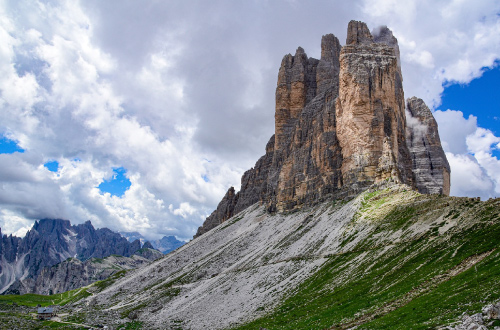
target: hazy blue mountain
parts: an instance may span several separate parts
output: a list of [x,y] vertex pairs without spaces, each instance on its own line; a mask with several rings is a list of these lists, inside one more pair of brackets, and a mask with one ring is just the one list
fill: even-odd
[[[186,242],[178,240],[175,236],[171,235],[172,236],[165,236],[159,240],[155,240],[149,241],[153,248],[158,250],[165,254],[166,254],[172,251],[185,244]],[[140,233],[136,232],[120,232],[121,235],[126,238],[130,242],[138,240],[145,245],[148,241]]]

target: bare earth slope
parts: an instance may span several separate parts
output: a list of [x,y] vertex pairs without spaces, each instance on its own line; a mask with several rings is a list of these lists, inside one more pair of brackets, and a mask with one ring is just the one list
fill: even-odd
[[358,325],[367,329],[401,329],[401,322],[405,322],[405,329],[425,329],[454,321],[461,313],[481,306],[500,297],[499,241],[493,238],[500,235],[500,199],[481,202],[474,199],[420,194],[403,185],[386,186],[379,184],[348,202],[327,202],[291,213],[272,215],[265,212],[265,207],[256,204],[172,253],[144,268],[132,271],[112,285],[81,303],[83,315],[108,317],[108,323],[138,322],[149,329],[221,329],[241,327],[247,329],[323,329],[331,327],[342,329]]

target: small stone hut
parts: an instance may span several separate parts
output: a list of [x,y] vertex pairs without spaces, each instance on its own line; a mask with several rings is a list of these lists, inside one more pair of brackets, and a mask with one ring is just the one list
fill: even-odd
[[49,307],[39,307],[37,311],[37,318],[40,320],[50,320],[54,315],[55,317],[54,309]]

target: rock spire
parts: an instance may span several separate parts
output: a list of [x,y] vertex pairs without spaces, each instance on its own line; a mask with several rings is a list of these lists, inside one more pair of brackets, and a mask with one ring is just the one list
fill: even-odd
[[438,126],[431,112],[422,99],[415,97],[407,99],[407,124],[406,137],[408,146],[412,156],[412,165],[416,180],[416,187],[420,193],[429,194],[440,194],[449,195],[450,191],[450,167],[441,145],[438,130]]
[[385,180],[406,184],[423,193],[449,194],[449,166],[441,146],[436,123],[430,111],[420,99],[412,98],[405,104],[397,39],[387,27],[383,26],[376,29],[371,33],[365,23],[351,20],[348,27],[346,44],[343,48],[338,40],[332,33],[321,37],[321,59],[310,58],[300,46],[294,54],[285,55],[280,65],[276,90],[275,133],[266,145],[266,154],[259,159],[253,168],[245,172],[241,180],[241,190],[237,193],[231,187],[216,209],[198,230],[195,238],[257,202],[266,205],[269,212],[281,212],[315,204],[327,198],[344,198],[357,194],[373,184]]
[[347,45],[343,47],[340,56],[340,91],[336,104],[337,126],[339,142],[342,149],[343,162],[342,166],[343,184],[348,185],[356,185],[376,182],[391,178],[398,182],[413,185],[413,177],[412,166],[409,149],[406,144],[405,105],[402,83],[402,77],[395,50],[396,42],[391,45],[384,38],[375,43],[365,23],[351,21],[348,28]]

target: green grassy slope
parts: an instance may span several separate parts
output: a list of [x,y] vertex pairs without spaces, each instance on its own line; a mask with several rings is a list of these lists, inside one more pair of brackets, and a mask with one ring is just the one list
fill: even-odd
[[74,303],[82,299],[90,296],[94,293],[100,292],[120,278],[124,276],[127,270],[123,270],[114,274],[105,280],[95,282],[85,287],[73,290],[58,294],[48,295],[31,294],[17,295],[0,295],[0,304],[15,304],[23,306],[35,307],[39,305],[43,307],[55,305],[63,306],[70,303]]
[[[500,199],[481,202],[471,199],[420,195],[410,192],[397,194],[365,193],[365,199],[359,212],[353,219],[350,232],[345,233],[344,249],[341,253],[331,256],[326,264],[288,297],[282,304],[265,316],[235,329],[346,329],[357,325],[359,329],[427,329],[453,322],[464,312],[478,312],[486,303],[500,299]],[[364,240],[355,241],[362,231]]]
[[64,305],[68,303],[74,302],[91,295],[85,288],[81,288],[59,294],[49,295],[28,294],[20,295],[0,295],[0,303],[4,303],[11,304],[15,303],[19,305],[33,307],[39,305],[43,307],[54,305]]

